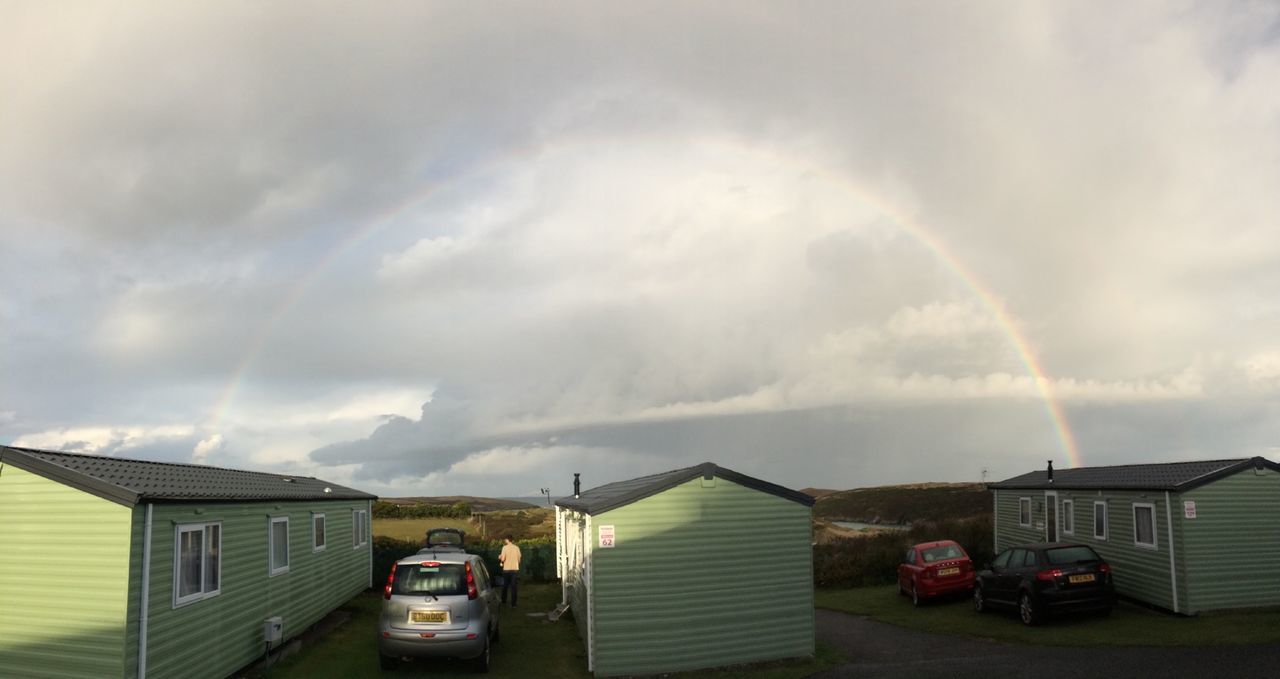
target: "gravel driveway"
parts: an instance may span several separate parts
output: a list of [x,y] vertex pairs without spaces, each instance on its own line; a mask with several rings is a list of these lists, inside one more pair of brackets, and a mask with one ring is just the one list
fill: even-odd
[[1194,648],[1160,648],[1148,647],[1100,648],[1038,647],[939,635],[892,626],[861,616],[820,609],[817,613],[817,639],[838,649],[851,662],[811,676],[817,678],[853,677],[867,678],[976,677],[992,678],[1065,679],[1103,677],[1176,679],[1185,677],[1199,679],[1280,678],[1280,644]]

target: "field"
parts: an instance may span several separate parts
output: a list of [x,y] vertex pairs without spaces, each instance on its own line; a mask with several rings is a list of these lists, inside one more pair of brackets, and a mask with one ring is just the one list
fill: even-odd
[[[567,615],[554,624],[527,614],[551,610],[560,598],[559,584],[521,584],[521,608],[502,610],[501,641],[493,646],[491,676],[511,679],[572,678],[590,679],[584,648],[572,619]],[[346,679],[360,677],[430,677],[440,679],[475,676],[474,670],[465,662],[436,660],[404,664],[395,672],[381,672],[378,666],[375,631],[382,598],[376,594],[364,593],[342,607],[352,616],[344,625],[261,675],[269,679]],[[817,659],[777,662],[756,667],[686,673],[669,676],[697,678],[797,679],[841,663],[842,659],[832,651],[820,647]]]
[[1185,618],[1122,602],[1107,619],[1096,615],[1064,616],[1037,627],[1025,627],[1013,613],[1000,610],[987,614],[976,613],[966,599],[938,601],[917,609],[898,593],[896,584],[888,586],[815,590],[818,607],[864,615],[883,622],[928,632],[1027,644],[1058,646],[1196,646],[1233,645],[1280,642],[1280,612],[1272,611],[1214,614]]
[[494,511],[476,514],[473,519],[441,518],[401,519],[373,518],[373,534],[418,542],[423,540],[428,529],[440,527],[462,529],[470,540],[498,540],[509,534],[518,540],[522,539],[555,536],[554,510],[543,508],[531,509]]
[[917,521],[938,521],[960,519],[989,514],[991,510],[991,495],[981,483],[929,483],[923,484],[869,488],[834,492],[818,498],[814,507],[814,517],[829,521],[842,520],[872,523],[907,524]]

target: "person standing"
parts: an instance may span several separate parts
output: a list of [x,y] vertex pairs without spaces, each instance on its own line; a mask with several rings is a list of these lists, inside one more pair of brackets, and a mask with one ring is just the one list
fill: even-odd
[[513,536],[509,535],[504,540],[504,544],[498,557],[503,570],[503,583],[501,595],[502,604],[506,605],[509,591],[512,608],[517,606],[519,569],[522,555],[520,549],[513,541]]

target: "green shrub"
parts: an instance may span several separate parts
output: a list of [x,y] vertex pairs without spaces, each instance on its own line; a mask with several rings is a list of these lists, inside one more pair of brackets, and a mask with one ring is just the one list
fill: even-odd
[[464,502],[458,502],[451,505],[415,504],[399,504],[383,501],[375,501],[373,508],[373,518],[388,519],[456,518],[465,519],[470,517],[472,513],[471,505]]
[[[516,541],[522,552],[521,577],[530,581],[547,582],[556,580],[555,543],[554,538],[538,538]],[[378,590],[383,587],[392,565],[400,559],[417,553],[423,546],[421,541],[404,540],[376,535],[373,539],[373,572],[370,585]],[[465,548],[467,552],[481,556],[490,572],[496,575],[502,571],[497,559],[503,543],[499,541],[478,541],[466,543]]]
[[977,567],[991,560],[993,535],[990,516],[967,519],[917,523],[907,531],[884,532],[864,537],[845,538],[814,546],[814,584],[821,587],[850,587],[892,583],[896,581],[897,566],[910,545],[934,540],[951,539],[960,544],[970,556]]

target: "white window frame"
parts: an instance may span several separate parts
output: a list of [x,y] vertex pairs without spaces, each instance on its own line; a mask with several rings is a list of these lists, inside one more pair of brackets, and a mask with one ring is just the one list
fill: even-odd
[[[1032,499],[1029,497],[1019,497],[1019,526],[1028,528],[1032,526],[1033,520],[1033,510]],[[1025,503],[1025,514],[1023,508]]]
[[367,545],[369,529],[368,522],[368,510],[353,510],[353,549],[358,549]]
[[[1140,548],[1152,550],[1158,550],[1158,522],[1156,518],[1156,508],[1154,503],[1144,502],[1134,502],[1131,509],[1133,520],[1133,533],[1134,545]],[[1144,507],[1150,510],[1150,523],[1152,542],[1148,543],[1138,541],[1138,524],[1137,511],[1139,507]]]
[[[221,572],[222,559],[221,550],[222,524],[218,521],[180,524],[175,525],[174,536],[173,599],[172,605],[174,609],[216,596],[220,594],[222,581]],[[187,596],[180,596],[181,556],[181,535],[188,532],[202,532],[200,560],[201,568],[199,586],[201,591]],[[214,526],[218,527],[218,542],[217,549],[219,553],[217,568],[217,589],[206,591],[202,590],[206,583],[205,570],[208,566],[209,540],[209,529]]]
[[[1109,539],[1109,513],[1106,501],[1093,501],[1094,510],[1093,515],[1093,537],[1098,540],[1105,541]],[[1101,507],[1102,513],[1102,523],[1103,531],[1100,535],[1097,530],[1099,507]]]
[[[327,521],[325,513],[313,513],[311,517],[312,531],[312,553],[326,550],[327,544]],[[316,530],[317,519],[321,525],[320,531]],[[317,544],[317,537],[321,538],[319,544]]]
[[1060,531],[1065,535],[1074,535],[1074,499],[1063,499],[1061,502],[1061,514],[1060,518],[1062,526]]
[[[268,525],[268,558],[269,576],[276,576],[289,572],[291,559],[289,544],[290,540],[289,520],[289,516],[281,516],[277,517],[270,517]],[[285,564],[281,567],[277,568],[274,562],[275,550],[275,541],[274,526],[278,523],[285,523]]]

